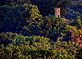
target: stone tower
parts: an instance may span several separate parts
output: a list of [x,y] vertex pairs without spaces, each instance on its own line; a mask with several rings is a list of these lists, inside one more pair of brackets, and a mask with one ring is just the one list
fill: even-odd
[[53,10],[55,11],[55,15],[57,18],[61,17],[60,14],[60,7],[57,7]]

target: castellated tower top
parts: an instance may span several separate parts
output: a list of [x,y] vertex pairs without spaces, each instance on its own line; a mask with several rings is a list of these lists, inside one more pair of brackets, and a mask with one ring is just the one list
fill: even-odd
[[53,10],[55,10],[55,16],[58,18],[62,17],[60,15],[60,7],[57,7]]

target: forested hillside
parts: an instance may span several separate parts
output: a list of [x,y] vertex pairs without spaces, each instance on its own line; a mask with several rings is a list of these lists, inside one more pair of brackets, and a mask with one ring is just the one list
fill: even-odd
[[[77,2],[70,0],[0,0],[0,59],[81,59],[82,57],[82,2]],[[60,17],[56,17],[55,13],[55,8],[60,8]]]

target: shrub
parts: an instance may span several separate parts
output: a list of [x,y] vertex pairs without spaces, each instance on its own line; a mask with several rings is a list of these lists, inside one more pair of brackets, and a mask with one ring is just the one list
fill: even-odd
[[66,42],[61,40],[62,38],[59,37],[57,41],[58,42],[54,42],[52,41],[48,38],[41,36],[24,36],[20,34],[13,33],[7,32],[8,33],[4,33],[0,34],[0,40],[4,38],[5,39],[4,42],[7,40],[11,40],[11,43],[7,43],[7,45],[4,43],[0,43],[0,50],[1,54],[0,52],[0,58],[5,59],[13,59],[11,58],[16,59],[14,58],[21,59],[26,59],[24,58],[30,59],[28,58],[34,59],[39,58],[44,59],[42,58],[49,59],[47,58],[55,59],[53,58],[60,59],[66,59],[71,58],[69,59],[74,59],[78,50],[78,46],[79,48],[78,44],[77,46],[75,42],[71,41]]

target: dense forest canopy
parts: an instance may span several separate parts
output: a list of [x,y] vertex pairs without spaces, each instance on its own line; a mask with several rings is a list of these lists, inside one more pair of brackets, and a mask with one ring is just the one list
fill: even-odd
[[[82,59],[82,8],[82,4],[81,2],[77,2],[70,0],[0,0],[0,58],[3,59]],[[54,8],[57,8],[55,7],[60,7],[61,11],[61,17],[56,17],[54,14]]]

